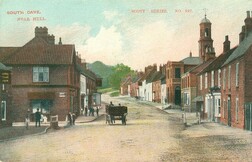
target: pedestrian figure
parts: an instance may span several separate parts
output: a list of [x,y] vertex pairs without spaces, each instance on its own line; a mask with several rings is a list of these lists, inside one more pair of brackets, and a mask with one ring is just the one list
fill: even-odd
[[35,125],[37,128],[37,123],[40,128],[41,113],[40,113],[38,108],[37,107],[37,112],[35,114]]
[[70,125],[72,125],[72,116],[70,111],[68,114],[68,120]]
[[97,118],[99,115],[99,107],[97,105],[96,110]]
[[92,113],[91,113],[93,117],[94,115],[94,108],[93,107],[91,109]]
[[[114,122],[115,124],[115,119],[113,115],[110,115],[112,125]],[[113,101],[110,101],[110,105],[108,106],[113,106],[115,105],[111,102]]]
[[76,116],[75,113],[72,113],[73,126],[74,125],[75,125]]
[[87,105],[85,108],[85,116],[87,116],[88,110]]
[[25,123],[27,131],[29,127],[30,117],[29,119],[29,114],[27,114],[25,118]]
[[111,100],[110,102],[110,106],[114,106]]

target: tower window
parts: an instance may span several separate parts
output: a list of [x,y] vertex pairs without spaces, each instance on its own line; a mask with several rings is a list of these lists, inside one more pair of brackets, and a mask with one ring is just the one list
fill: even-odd
[[209,35],[209,29],[207,27],[205,30],[205,37],[208,37]]

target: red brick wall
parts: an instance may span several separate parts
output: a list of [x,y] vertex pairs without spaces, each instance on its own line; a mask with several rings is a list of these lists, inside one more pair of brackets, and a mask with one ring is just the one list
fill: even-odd
[[[244,99],[244,95],[247,91],[251,91],[252,85],[250,85],[245,82],[247,76],[245,74],[245,69],[247,69],[250,67],[246,66],[245,68],[245,64],[243,56],[242,58],[235,60],[223,68],[222,69],[222,75],[224,78],[223,73],[223,69],[226,68],[226,85],[224,90],[223,87],[223,78],[221,81],[222,88],[221,89],[222,96],[221,101],[222,102],[221,113],[222,113],[221,122],[227,125],[228,123],[228,104],[227,106],[228,96],[232,97],[231,98],[231,126],[234,127],[240,128],[244,129]],[[236,63],[239,62],[239,85],[240,86],[236,87]],[[229,90],[228,86],[228,68],[230,64],[231,68],[231,85]],[[238,120],[236,120],[236,97],[240,98],[239,99],[238,104],[239,102]]]
[[[31,110],[32,110],[32,106],[29,98],[28,97],[28,92],[54,92],[55,94],[55,98],[54,98],[52,107],[51,111],[51,115],[59,115],[59,120],[65,120],[65,116],[67,115],[70,110],[70,94],[71,96],[70,89],[68,88],[28,88],[22,87],[24,88],[19,87],[21,88],[15,88],[13,91],[13,110],[14,108],[13,114],[14,120],[17,122],[23,122],[28,109]],[[60,97],[59,94],[61,92],[65,92],[66,94],[66,96],[64,97]]]
[[[27,85],[36,84],[38,83],[33,83],[33,76],[32,78],[33,72],[33,67],[31,66],[14,66],[12,70],[12,85]],[[50,66],[49,69],[49,83],[45,83],[45,84],[56,85],[67,85],[68,83],[68,74],[69,66]]]
[[[65,116],[70,110],[70,95],[74,96],[74,101],[73,105],[74,107],[74,111],[79,110],[79,105],[80,97],[78,93],[79,91],[79,84],[78,77],[79,79],[79,74],[75,69],[70,66],[49,66],[49,83],[33,83],[32,74],[32,66],[14,66],[12,74],[13,92],[12,94],[13,98],[13,104],[12,106],[13,110],[12,112],[13,120],[20,122],[24,121],[25,114],[26,114],[28,109],[31,109],[31,105],[30,101],[28,97],[28,92],[55,92],[55,98],[53,101],[53,105],[51,113],[53,115],[59,115],[59,120],[65,120]],[[59,92],[65,92],[67,96],[63,97],[59,97]],[[70,75],[76,78],[69,79]],[[75,93],[69,91],[71,90],[75,90]],[[91,85],[93,89],[93,85]]]
[[155,92],[154,97],[154,101],[160,103],[161,103],[161,81],[159,80],[155,82],[153,82],[153,92]]

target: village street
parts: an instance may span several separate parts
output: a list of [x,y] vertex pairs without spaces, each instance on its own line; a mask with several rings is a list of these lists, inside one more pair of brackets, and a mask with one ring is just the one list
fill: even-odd
[[178,114],[166,112],[140,101],[126,97],[112,98],[103,94],[102,99],[107,102],[112,101],[116,105],[120,103],[128,107],[127,125],[122,125],[120,121],[116,121],[116,125],[106,125],[103,115],[97,120],[90,123],[78,123],[72,127],[56,131],[49,131],[48,133],[36,136],[28,136],[19,139],[2,142],[0,144],[0,161],[6,162],[9,161],[39,161],[83,161],[98,162],[102,161],[107,162],[135,162],[174,161],[252,161],[252,134],[249,132],[212,123],[205,123],[188,127],[184,127],[178,110]]

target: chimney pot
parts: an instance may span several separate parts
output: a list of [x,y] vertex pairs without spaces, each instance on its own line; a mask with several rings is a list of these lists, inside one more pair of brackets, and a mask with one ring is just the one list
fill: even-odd
[[59,43],[57,44],[62,45],[62,41],[60,36],[59,41]]
[[247,18],[250,18],[250,11],[247,11]]
[[228,41],[228,35],[225,36],[225,41]]

